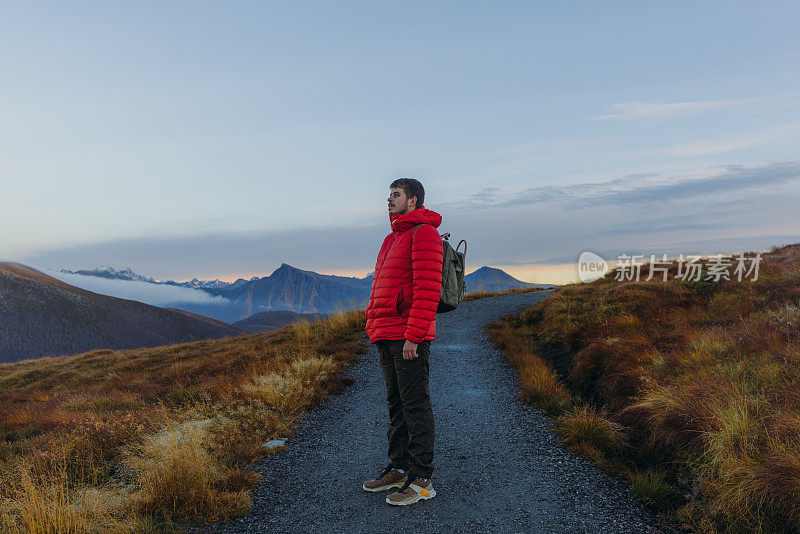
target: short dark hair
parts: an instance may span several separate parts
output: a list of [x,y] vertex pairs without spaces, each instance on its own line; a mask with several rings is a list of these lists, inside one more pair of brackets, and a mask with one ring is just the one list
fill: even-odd
[[389,187],[390,189],[395,187],[403,189],[407,198],[416,197],[417,201],[416,205],[417,207],[421,206],[424,202],[425,191],[423,185],[418,180],[411,178],[399,178],[392,182]]

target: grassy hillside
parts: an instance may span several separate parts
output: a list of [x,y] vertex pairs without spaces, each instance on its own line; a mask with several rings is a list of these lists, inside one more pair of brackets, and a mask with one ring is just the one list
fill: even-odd
[[243,329],[206,317],[91,292],[60,281],[37,270],[15,262],[0,262],[0,364],[30,358],[80,353],[99,348],[124,349],[155,346],[242,334]]
[[677,264],[673,264],[667,281],[614,281],[614,272],[593,283],[559,287],[549,298],[518,315],[505,318],[488,327],[491,337],[519,370],[523,397],[556,415],[556,427],[570,447],[593,458],[601,466],[630,478],[638,495],[662,511],[666,518],[699,532],[798,532],[800,528],[800,244],[777,248],[764,255],[758,280],[683,282],[675,279]]
[[283,310],[281,311],[269,311],[257,313],[243,320],[233,323],[233,326],[240,328],[252,334],[280,329],[290,324],[305,321],[317,321],[326,319],[329,314],[306,314]]
[[275,450],[264,447],[266,441],[289,434],[306,409],[343,385],[338,371],[366,350],[362,339],[364,311],[335,314],[326,321],[298,324],[273,332],[134,350],[107,350],[0,365],[0,532],[160,532],[176,529],[181,522],[218,520],[248,512],[250,505],[249,493],[260,477],[248,467],[254,460]]

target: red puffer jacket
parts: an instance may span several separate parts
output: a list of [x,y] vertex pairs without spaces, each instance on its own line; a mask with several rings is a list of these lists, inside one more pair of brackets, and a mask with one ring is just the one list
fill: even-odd
[[[389,214],[392,231],[385,239],[379,251],[373,277],[370,299],[366,312],[366,331],[372,344],[380,340],[409,340],[416,343],[435,339],[435,316],[441,293],[443,254],[442,240],[437,230],[442,220],[441,215],[420,205],[416,210],[403,214]],[[425,223],[420,226],[414,231],[414,224]]]

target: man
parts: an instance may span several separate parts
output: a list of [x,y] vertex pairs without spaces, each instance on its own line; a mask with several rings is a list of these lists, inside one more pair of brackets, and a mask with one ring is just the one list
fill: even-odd
[[435,337],[435,318],[441,292],[443,253],[442,240],[437,230],[442,220],[441,215],[424,207],[424,187],[416,179],[402,178],[392,182],[388,199],[389,220],[392,231],[384,240],[377,257],[369,303],[366,312],[366,331],[372,344],[377,344],[386,385],[386,395],[390,421],[387,433],[389,464],[377,479],[364,482],[362,487],[368,491],[382,491],[399,486],[398,491],[388,495],[386,502],[396,505],[405,505],[434,497],[436,493],[432,486],[434,423],[428,383],[430,344]]

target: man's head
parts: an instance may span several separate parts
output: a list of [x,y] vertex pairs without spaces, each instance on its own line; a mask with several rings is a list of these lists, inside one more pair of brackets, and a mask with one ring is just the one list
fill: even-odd
[[424,203],[424,189],[422,185],[418,180],[411,178],[400,178],[393,181],[390,185],[390,193],[387,200],[389,213],[402,214],[411,212]]

